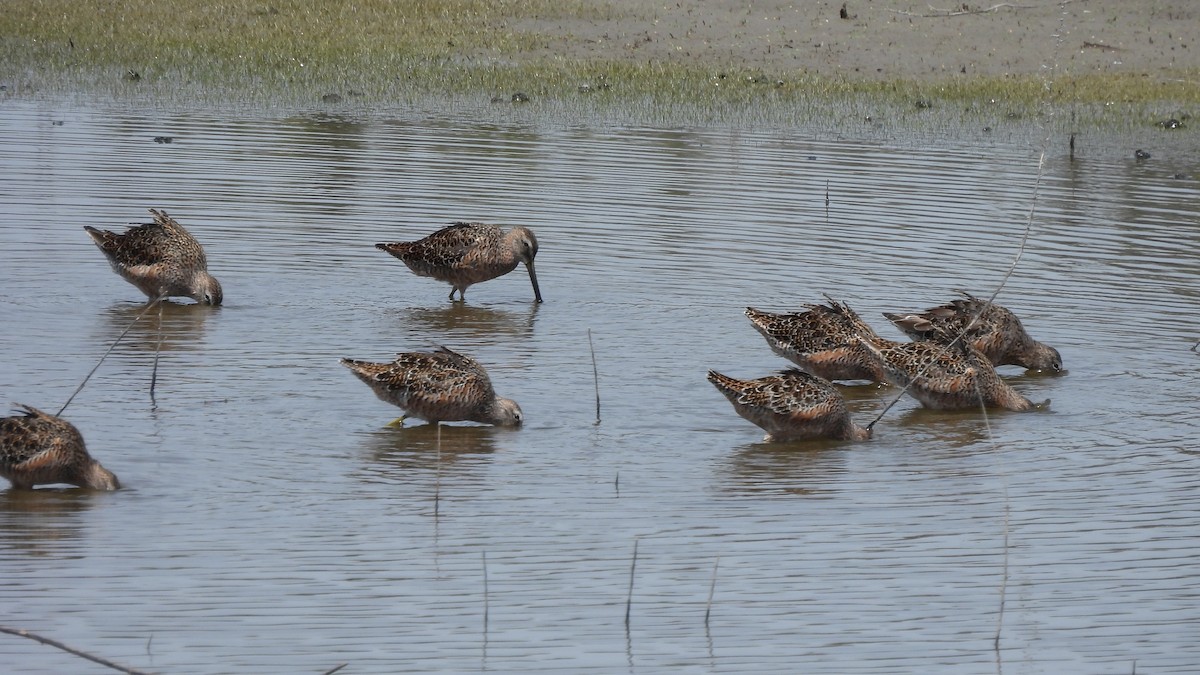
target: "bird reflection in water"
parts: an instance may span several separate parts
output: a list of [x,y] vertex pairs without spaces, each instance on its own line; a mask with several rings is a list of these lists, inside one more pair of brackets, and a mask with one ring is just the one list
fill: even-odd
[[738,495],[754,495],[773,494],[818,497],[832,493],[847,471],[844,459],[853,446],[841,441],[825,439],[811,439],[802,441],[767,443],[763,442],[744,445],[735,449],[724,468],[725,477],[721,485],[722,491]]
[[505,429],[488,426],[469,426],[425,424],[406,428],[388,427],[370,433],[364,443],[371,461],[363,470],[370,482],[405,483],[414,481],[414,475],[455,474],[470,474],[489,462],[496,449],[495,437],[499,433],[507,433]]
[[[147,353],[155,353],[159,342],[159,314],[157,309],[144,313],[145,306],[126,303],[120,303],[110,307],[105,311],[106,319],[104,342],[110,344],[128,329],[118,349]],[[218,310],[207,306],[191,304],[179,304],[165,300],[161,305],[161,351],[191,351],[199,348],[208,317]]]
[[90,539],[83,536],[87,529],[80,515],[97,503],[95,492],[65,487],[53,487],[34,490],[0,490],[0,549],[19,552],[24,557],[51,557],[76,558],[84,554],[85,545],[90,544]]
[[534,302],[521,311],[515,311],[461,303],[453,303],[442,307],[413,307],[394,310],[388,313],[406,331],[425,340],[430,335],[444,336],[437,339],[442,342],[457,344],[472,342],[471,338],[489,341],[498,340],[527,340],[532,338],[535,318],[541,305]]

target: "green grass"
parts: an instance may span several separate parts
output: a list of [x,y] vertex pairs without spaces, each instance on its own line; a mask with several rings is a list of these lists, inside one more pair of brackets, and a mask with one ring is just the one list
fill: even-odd
[[172,72],[211,82],[228,82],[250,72],[265,80],[311,72],[328,76],[348,68],[373,71],[375,77],[409,64],[455,60],[460,54],[513,54],[536,46],[537,37],[508,29],[509,21],[527,17],[585,16],[595,12],[588,3],[553,0],[520,0],[516,2],[477,0],[327,0],[319,2],[307,0],[144,0],[9,0],[0,16],[4,60],[52,70],[77,68],[134,70],[144,76]]
[[585,0],[49,0],[6,0],[0,19],[0,74],[15,92],[82,91],[121,96],[195,96],[232,101],[272,99],[313,101],[330,92],[375,104],[432,97],[509,96],[518,90],[540,100],[585,101],[587,106],[639,104],[725,108],[772,106],[804,110],[824,102],[856,101],[864,97],[909,109],[919,100],[957,109],[984,109],[993,100],[1027,115],[1049,100],[1104,112],[1108,105],[1134,105],[1148,117],[1161,114],[1154,102],[1167,102],[1176,109],[1200,104],[1200,73],[1181,73],[1175,82],[1134,76],[1061,78],[1049,96],[1042,77],[966,78],[937,82],[860,80],[818,77],[796,72],[762,72],[735,64],[634,61],[617,55],[608,60],[570,60],[546,50],[553,37],[517,27],[539,25],[536,20],[605,19],[616,11],[604,3]]

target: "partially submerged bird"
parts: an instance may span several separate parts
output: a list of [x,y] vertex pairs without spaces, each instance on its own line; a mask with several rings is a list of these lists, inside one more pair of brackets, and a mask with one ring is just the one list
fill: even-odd
[[883,313],[889,320],[914,340],[928,340],[947,335],[956,336],[965,332],[972,345],[984,354],[993,365],[1018,365],[1030,369],[1057,372],[1062,371],[1062,358],[1057,350],[1032,338],[1026,331],[1018,317],[1007,308],[975,297],[965,292],[960,292],[964,297],[922,312],[906,313]]
[[344,358],[340,361],[373,390],[380,399],[403,409],[406,413],[392,424],[401,424],[408,416],[420,418],[432,423],[455,421],[469,421],[502,426],[520,426],[523,420],[522,411],[515,401],[497,396],[488,375],[482,366],[473,359],[441,346],[436,351],[400,353],[392,363],[375,363]]
[[737,380],[713,370],[708,371],[708,379],[733,405],[738,414],[766,431],[765,442],[819,438],[829,438],[841,440],[865,440],[871,437],[871,430],[856,424],[851,420],[842,395],[829,381],[792,367],[775,375],[753,380]]
[[403,261],[411,271],[420,276],[426,276],[450,283],[452,287],[449,297],[453,302],[455,292],[459,292],[459,299],[465,302],[465,291],[469,286],[505,275],[515,269],[518,263],[524,263],[528,271],[537,303],[542,300],[535,272],[534,260],[538,251],[538,242],[533,233],[525,227],[514,227],[506,232],[500,226],[474,222],[455,222],[415,242],[379,243],[375,246]]
[[791,361],[805,371],[828,380],[881,380],[871,360],[864,358],[858,340],[859,336],[870,339],[878,338],[876,333],[847,305],[826,296],[828,304],[807,304],[808,310],[800,313],[774,314],[748,307],[745,312],[755,329],[761,333],[775,353]]
[[883,378],[891,384],[901,387],[925,407],[935,409],[964,409],[975,408],[981,405],[1017,411],[1025,411],[1040,407],[1021,395],[1002,379],[985,355],[964,340],[953,341],[951,336],[939,334],[935,340],[903,343],[880,339],[861,339],[865,354],[873,358]]
[[19,489],[31,489],[37,485],[65,483],[96,490],[117,490],[120,486],[117,477],[88,455],[81,433],[70,422],[26,405],[16,404],[22,415],[0,418],[0,475],[11,481],[13,487]]
[[151,301],[173,297],[189,297],[202,304],[220,305],[223,299],[222,289],[218,281],[208,273],[206,256],[203,248],[197,240],[163,210],[150,209],[155,222],[131,226],[125,233],[121,234],[88,226],[83,226],[118,274],[146,294]]

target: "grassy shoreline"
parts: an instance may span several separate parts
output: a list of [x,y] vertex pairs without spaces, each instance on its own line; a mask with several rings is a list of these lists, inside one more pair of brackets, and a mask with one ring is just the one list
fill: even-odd
[[503,102],[519,91],[532,99],[595,108],[632,105],[723,110],[840,108],[864,98],[901,110],[921,106],[987,111],[1002,107],[1007,115],[1030,116],[1046,105],[1070,105],[1078,123],[1099,124],[1133,116],[1135,123],[1152,124],[1164,116],[1185,115],[1200,105],[1200,72],[1184,69],[1163,76],[1059,73],[875,79],[820,76],[803,70],[752,65],[734,59],[679,61],[633,60],[618,50],[603,58],[547,54],[552,37],[529,26],[551,27],[561,20],[599,20],[618,10],[608,4],[553,0],[427,0],[306,3],[301,0],[216,0],[202,4],[175,0],[10,0],[0,18],[0,82],[10,94],[79,93],[135,100],[194,97],[230,103],[276,99],[287,102],[343,101],[371,105],[436,98],[493,97]]

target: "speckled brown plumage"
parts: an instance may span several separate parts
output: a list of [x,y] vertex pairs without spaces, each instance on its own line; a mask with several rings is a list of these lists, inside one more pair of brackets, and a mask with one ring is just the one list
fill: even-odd
[[523,420],[521,409],[516,402],[496,395],[489,377],[483,367],[473,359],[441,346],[437,351],[400,353],[392,363],[375,363],[345,358],[340,361],[373,390],[380,399],[404,409],[406,416],[417,417],[433,423],[465,420],[504,426],[519,426]]
[[778,374],[754,380],[738,380],[712,370],[708,371],[708,379],[733,405],[738,414],[766,431],[765,441],[783,441],[816,438],[829,438],[843,440],[865,440],[871,438],[871,431],[854,423],[850,418],[843,397],[829,381],[797,369],[788,369]]
[[455,291],[459,292],[459,299],[465,301],[465,291],[469,286],[502,276],[514,270],[518,263],[524,263],[528,271],[537,302],[542,302],[535,271],[534,260],[538,250],[538,240],[528,228],[516,227],[506,231],[495,225],[473,222],[456,222],[414,242],[378,243],[376,247],[403,261],[414,274],[435,278],[452,284],[450,299],[454,300]]
[[132,226],[126,232],[121,234],[88,226],[83,226],[118,274],[147,295],[150,300],[172,297],[189,297],[202,304],[219,305],[224,300],[220,283],[208,273],[206,256],[203,248],[196,239],[164,211],[150,209],[155,222]]
[[[937,339],[939,335],[957,336],[965,331],[972,345],[986,356],[993,365],[1019,365],[1029,369],[1057,372],[1062,370],[1061,356],[1056,349],[1033,339],[1027,332],[1018,317],[1008,309],[962,292],[963,298],[920,312],[883,314],[913,340]],[[968,329],[972,319],[977,316],[978,320]]]
[[64,483],[97,490],[117,490],[120,486],[116,476],[90,457],[81,434],[73,425],[61,418],[48,414],[29,406],[18,404],[20,415],[0,419],[0,473],[11,482],[14,488],[30,489],[38,485]]
[[888,383],[906,388],[906,392],[926,407],[934,409],[961,409],[978,408],[980,404],[1017,411],[1031,410],[1037,406],[1016,391],[999,376],[990,362],[981,352],[962,339],[952,344],[949,336],[940,335],[938,340],[903,343],[880,339],[860,341],[865,348],[864,353],[874,358],[881,374]]
[[748,307],[745,312],[755,329],[761,333],[775,353],[791,361],[805,371],[828,380],[880,380],[881,376],[875,371],[873,360],[865,358],[858,341],[858,337],[875,338],[877,334],[852,309],[843,303],[827,298],[827,304],[810,304],[804,313],[773,314]]

